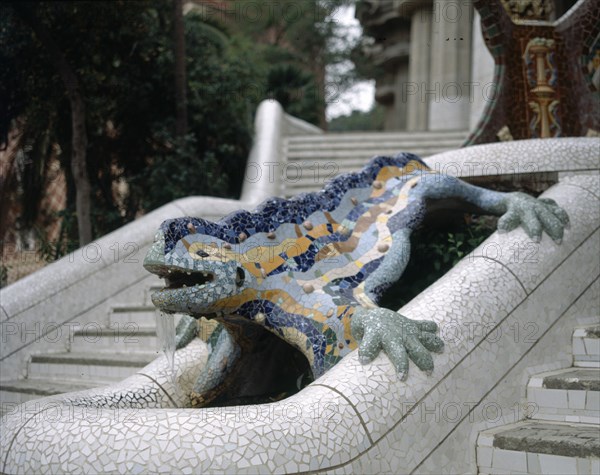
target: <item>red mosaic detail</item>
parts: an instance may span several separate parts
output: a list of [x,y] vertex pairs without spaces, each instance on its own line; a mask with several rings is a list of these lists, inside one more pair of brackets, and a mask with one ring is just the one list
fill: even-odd
[[[556,101],[550,119],[560,126],[560,136],[585,136],[589,130],[600,130],[600,102],[596,88],[591,80],[600,60],[598,37],[600,33],[600,9],[595,0],[588,0],[580,4],[576,10],[555,22],[536,22],[514,23],[503,7],[500,0],[475,0],[474,5],[481,15],[484,38],[495,60],[496,68],[497,93],[492,104],[488,108],[478,127],[467,140],[466,145],[498,141],[496,134],[502,127],[508,125],[514,139],[529,139],[540,135],[539,130],[530,125],[535,118],[529,105],[536,96],[532,96],[524,55],[527,47],[534,38],[544,38],[553,40],[555,45],[550,60],[556,69],[552,100]],[[556,136],[559,127],[554,126],[554,133],[548,136]]]

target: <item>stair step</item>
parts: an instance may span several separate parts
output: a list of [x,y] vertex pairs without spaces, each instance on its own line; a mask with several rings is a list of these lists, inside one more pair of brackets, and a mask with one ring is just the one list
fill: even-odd
[[329,149],[325,149],[313,147],[310,149],[301,151],[289,150],[286,155],[288,162],[303,161],[309,163],[312,161],[333,161],[339,164],[344,163],[349,170],[354,171],[366,164],[368,160],[377,155],[388,156],[394,156],[400,152],[409,152],[421,156],[425,155],[427,156],[456,148],[453,144],[444,145],[440,143],[435,143],[427,147],[422,144],[410,146],[404,144],[388,147],[383,147],[375,145],[371,147],[355,147],[347,150],[335,148]]
[[0,381],[0,391],[23,393],[29,394],[41,397],[88,389],[96,387],[102,386],[102,382],[95,382],[91,381],[87,382],[63,380],[58,380],[37,378],[35,379],[25,379],[6,381]]
[[405,132],[375,133],[330,133],[323,135],[294,136],[285,139],[285,153],[287,164],[282,170],[283,178],[283,194],[288,197],[303,193],[319,191],[330,180],[341,174],[353,172],[361,168],[375,155],[384,155],[393,156],[400,152],[405,151],[424,157],[459,148],[468,134],[464,131],[445,131],[441,132]]
[[584,390],[593,391],[600,391],[600,369],[569,368],[543,378],[543,383],[544,387],[551,389]]
[[287,138],[290,143],[311,143],[360,142],[369,142],[376,143],[380,141],[410,141],[421,140],[425,141],[433,139],[443,139],[452,138],[458,141],[466,139],[468,135],[468,131],[460,130],[449,130],[445,131],[408,131],[386,132],[331,132],[324,134],[295,135]]
[[156,328],[156,317],[157,309],[152,305],[121,305],[117,306],[113,306],[109,316],[109,328],[117,328],[126,331],[132,331],[138,328]]
[[92,381],[110,382],[119,381],[135,373],[152,361],[160,354],[157,350],[145,352],[122,353],[110,352],[105,353],[97,352],[93,354],[78,352],[34,355],[29,364],[28,378],[49,378]]
[[96,354],[92,355],[85,353],[79,353],[75,352],[48,354],[33,355],[31,361],[39,363],[74,364],[97,365],[125,366],[142,367],[155,358],[159,352],[150,352],[129,354],[125,353],[120,354],[116,353]]
[[431,148],[460,148],[461,142],[453,139],[436,139],[428,143],[416,140],[398,141],[391,141],[363,142],[359,143],[349,142],[343,142],[335,143],[329,142],[317,144],[308,142],[299,144],[287,142],[287,149],[288,155],[301,156],[313,152],[316,154],[328,154],[332,152],[348,153],[354,156],[366,150],[382,150],[409,151],[415,149],[420,149],[427,150]]
[[327,156],[320,158],[296,160],[290,157],[285,168],[281,170],[281,175],[294,180],[305,178],[312,179],[316,176],[318,177],[325,176],[331,178],[332,174],[351,173],[361,169],[366,165],[373,155],[371,154],[364,154],[357,158],[333,159]]
[[543,423],[539,422],[523,422],[514,427],[506,428],[494,434],[493,446],[501,449],[567,456],[568,457],[600,457],[600,439],[598,435],[598,429],[595,425],[575,424]]
[[[330,153],[329,155],[325,152],[306,152],[302,155],[298,154],[288,154],[286,167],[276,171],[282,175],[284,195],[289,197],[302,193],[307,193],[321,190],[329,181],[342,174],[354,172],[365,166],[373,155],[377,154],[386,155],[395,155],[401,148],[387,150],[383,149],[375,149],[368,151]],[[428,150],[411,149],[412,153],[425,157],[448,150],[450,148],[432,148]]]
[[589,424],[574,424],[533,421],[526,421],[480,432],[477,443],[477,462],[480,474],[520,473],[525,474],[533,473],[556,474],[595,474],[600,473],[600,441],[598,426]]
[[75,331],[71,345],[71,352],[105,351],[129,353],[133,351],[139,351],[146,352],[149,350],[158,349],[159,343],[155,327],[138,327],[136,323],[135,325],[119,325],[114,328],[110,328],[95,326]]
[[103,382],[91,381],[78,381],[58,380],[39,378],[27,379],[4,381],[0,381],[0,411],[7,414],[19,404],[44,397],[70,392],[84,390],[96,387],[102,386]]
[[581,367],[591,367],[600,368],[600,326],[598,323],[593,325],[583,326],[575,329],[573,335],[573,350],[574,366]]
[[574,367],[543,373],[531,377],[527,387],[527,399],[536,409],[530,416],[531,418],[556,421],[571,422],[600,423],[600,369],[590,368],[579,368]]

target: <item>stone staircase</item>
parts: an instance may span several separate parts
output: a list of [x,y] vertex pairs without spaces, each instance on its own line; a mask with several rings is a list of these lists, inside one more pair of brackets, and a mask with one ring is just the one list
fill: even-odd
[[539,374],[531,377],[527,387],[527,398],[528,418],[519,422],[483,431],[479,434],[477,442],[477,463],[480,474],[600,474],[600,324],[575,329],[573,336],[573,367]]
[[124,379],[135,373],[152,361],[161,353],[156,324],[156,310],[149,299],[151,291],[161,286],[158,282],[144,290],[137,305],[115,305],[111,307],[107,324],[89,323],[79,328],[74,328],[66,345],[65,351],[32,355],[27,365],[25,378],[0,382],[0,415],[10,412],[16,405],[42,397],[107,385]]
[[283,194],[288,197],[304,192],[319,191],[328,180],[340,174],[359,170],[374,155],[394,155],[402,151],[410,152],[423,157],[460,148],[467,136],[468,131],[440,131],[432,132],[381,132],[335,133],[289,136],[284,138],[283,145],[286,162],[281,170],[275,169],[275,173],[282,173],[284,184]]

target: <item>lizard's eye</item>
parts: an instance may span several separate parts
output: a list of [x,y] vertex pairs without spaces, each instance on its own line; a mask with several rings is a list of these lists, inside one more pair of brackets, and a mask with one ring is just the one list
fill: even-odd
[[239,287],[243,285],[245,278],[245,273],[243,269],[239,267],[238,266],[236,273],[236,279],[235,281],[237,286]]
[[209,257],[209,254],[201,250],[197,250],[199,251],[196,251],[196,255],[197,255],[203,258]]

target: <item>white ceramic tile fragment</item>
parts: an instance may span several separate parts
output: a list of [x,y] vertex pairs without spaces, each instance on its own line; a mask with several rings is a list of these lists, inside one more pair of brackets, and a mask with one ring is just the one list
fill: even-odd
[[568,390],[568,403],[569,409],[585,409],[586,391],[578,390]]
[[477,463],[479,467],[492,467],[492,462],[493,448],[481,446],[477,448]]
[[589,391],[587,392],[586,403],[586,407],[585,405],[586,410],[595,411],[600,411],[600,392],[598,391]]
[[492,468],[499,470],[503,470],[511,472],[514,471],[527,472],[527,458],[525,452],[521,452],[494,448],[493,455]]
[[539,454],[539,460],[542,473],[551,475],[555,474],[558,475],[577,474],[577,459],[574,457],[568,457],[544,454]]
[[592,475],[591,468],[590,459],[584,458],[577,458],[577,474],[586,474]]
[[532,474],[541,473],[541,469],[539,461],[539,455],[540,454],[527,452],[527,472]]
[[589,356],[600,356],[600,338],[584,338],[583,341],[585,348],[585,353]]
[[540,390],[535,390],[535,402],[539,405],[544,407],[557,408],[568,408],[567,395],[567,390],[557,389],[544,389]]
[[574,335],[573,340],[573,351],[574,355],[586,355],[586,351],[582,336],[580,336]]

